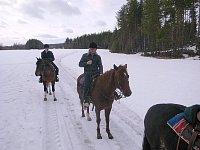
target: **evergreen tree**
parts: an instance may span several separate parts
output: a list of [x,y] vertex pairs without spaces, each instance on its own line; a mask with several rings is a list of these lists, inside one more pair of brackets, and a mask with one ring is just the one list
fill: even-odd
[[26,49],[42,49],[43,48],[43,44],[40,40],[34,39],[29,39],[26,43],[25,45]]

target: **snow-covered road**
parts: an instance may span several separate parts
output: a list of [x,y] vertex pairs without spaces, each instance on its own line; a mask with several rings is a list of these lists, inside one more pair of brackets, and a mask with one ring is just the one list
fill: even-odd
[[[69,64],[78,62],[70,60],[72,55],[77,55],[79,51],[64,51],[57,53],[55,51],[56,59],[56,63],[60,70],[59,76],[60,82],[56,83],[56,96],[59,101],[54,101],[52,96],[48,95],[47,101],[43,101],[43,85],[38,83],[38,77],[34,76],[36,57],[40,56],[40,51],[1,51],[1,75],[0,82],[1,86],[0,95],[0,144],[1,150],[98,150],[102,149],[109,150],[125,150],[130,149],[137,150],[141,149],[143,133],[143,121],[137,114],[122,103],[115,102],[111,113],[110,122],[110,128],[114,138],[113,140],[108,139],[105,129],[104,113],[102,110],[101,119],[101,131],[103,139],[98,141],[96,138],[96,127],[95,112],[91,112],[92,121],[88,121],[84,118],[81,117],[81,108],[76,88],[76,81],[79,71],[74,71]],[[70,63],[66,65],[66,60]]]

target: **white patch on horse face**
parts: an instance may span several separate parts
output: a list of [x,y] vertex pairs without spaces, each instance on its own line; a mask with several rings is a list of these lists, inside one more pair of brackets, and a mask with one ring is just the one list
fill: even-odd
[[128,75],[125,71],[124,73],[125,77],[129,78],[128,77]]

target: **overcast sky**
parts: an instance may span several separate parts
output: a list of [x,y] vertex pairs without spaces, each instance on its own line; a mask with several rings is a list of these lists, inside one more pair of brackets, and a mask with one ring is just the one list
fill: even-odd
[[14,43],[25,44],[28,39],[36,38],[44,43],[63,43],[67,37],[72,38],[86,34],[95,33],[99,33],[103,31],[113,31],[116,26],[117,22],[116,18],[116,14],[120,9],[122,5],[127,3],[127,0],[0,0],[0,45],[13,45]]

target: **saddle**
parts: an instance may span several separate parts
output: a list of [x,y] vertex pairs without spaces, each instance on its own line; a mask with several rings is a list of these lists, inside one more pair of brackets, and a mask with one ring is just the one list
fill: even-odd
[[[92,79],[92,80],[89,92],[88,95],[89,93],[89,97],[91,100],[91,96],[90,96],[92,91],[95,86],[96,80],[98,76],[101,76],[97,74],[93,76]],[[114,93],[114,99],[117,100],[121,99],[122,97],[122,96],[119,91],[115,90]],[[80,82],[79,84],[78,82],[79,86],[81,86],[81,88],[83,89],[84,80],[84,74],[81,74],[80,77]],[[82,90],[82,92],[84,91]]]
[[[88,94],[91,100],[90,94],[91,96],[91,92],[95,85],[96,79],[99,75],[96,75],[92,77],[92,80],[89,92]],[[78,84],[78,86],[80,86],[82,90],[81,91],[82,93],[81,94],[83,95],[83,91],[84,81],[85,75],[83,74],[80,75],[80,80]]]
[[199,112],[195,114],[195,118],[198,120],[195,125],[192,123],[190,121],[189,123],[187,118],[185,118],[185,112],[180,113],[175,116],[168,121],[167,123],[175,132],[179,137],[180,138],[182,138],[188,145],[188,150],[193,150],[191,149],[200,150],[200,110]]

